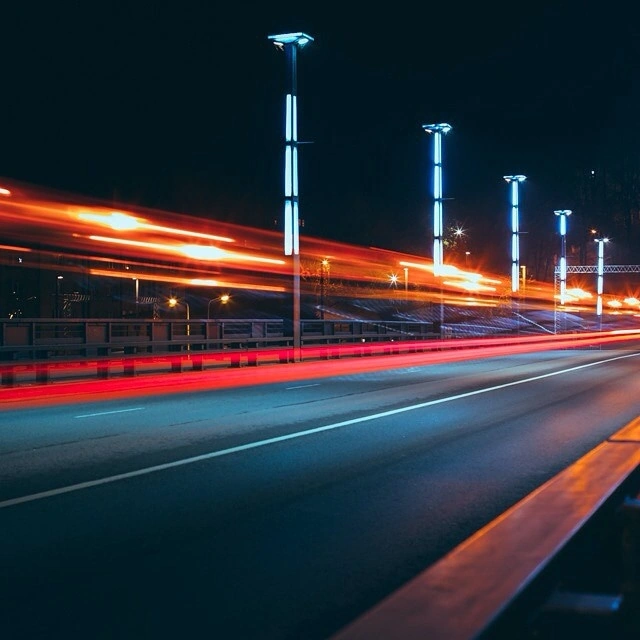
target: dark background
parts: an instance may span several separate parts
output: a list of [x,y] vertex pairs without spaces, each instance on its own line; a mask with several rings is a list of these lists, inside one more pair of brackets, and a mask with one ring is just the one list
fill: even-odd
[[497,269],[509,263],[509,190],[501,176],[523,172],[529,179],[520,189],[524,256],[536,244],[557,243],[554,209],[573,208],[569,231],[582,232],[595,221],[621,247],[633,238],[614,223],[615,211],[589,210],[581,198],[581,180],[592,170],[600,172],[616,163],[636,171],[638,140],[638,22],[624,3],[539,2],[535,3],[436,3],[262,2],[228,3],[188,1],[179,3],[149,2],[18,3],[3,9],[0,160],[0,176],[114,202],[129,203],[265,228],[279,228],[282,205],[283,110],[286,58],[266,39],[269,34],[302,30],[316,38],[298,58],[299,139],[314,143],[300,147],[301,214],[305,234],[431,256],[432,142],[421,124],[448,121],[454,128],[444,141],[445,197],[445,225],[460,224],[465,230],[466,247]]

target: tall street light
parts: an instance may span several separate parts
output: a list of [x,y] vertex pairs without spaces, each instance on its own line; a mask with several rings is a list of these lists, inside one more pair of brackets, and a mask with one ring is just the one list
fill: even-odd
[[288,87],[285,103],[285,162],[284,185],[284,254],[292,257],[293,285],[293,331],[294,361],[300,361],[300,266],[299,247],[298,164],[297,111],[297,51],[314,40],[311,36],[302,32],[295,32],[267,36],[277,48],[284,51],[287,59]]
[[434,141],[433,160],[434,164],[433,185],[434,208],[433,223],[433,267],[435,275],[439,275],[443,264],[443,205],[442,164],[442,135],[447,133],[452,129],[451,125],[444,123],[437,124],[428,124],[422,125],[425,132],[434,135]]
[[566,241],[567,217],[571,215],[573,211],[566,209],[562,210],[555,210],[554,214],[559,217],[560,222],[559,227],[561,239],[560,275],[560,301],[561,305],[565,305],[566,295],[566,275],[567,271],[566,256]]
[[[190,309],[189,304],[185,301],[182,302],[186,309],[186,318],[187,322],[186,329],[186,334],[188,338],[190,335],[190,323],[189,325],[190,317]],[[171,297],[168,301],[168,303],[171,308],[175,308],[178,304],[178,300],[174,297]],[[187,350],[190,350],[190,345],[191,344],[187,343]]]
[[519,289],[520,272],[519,265],[520,258],[519,243],[519,184],[527,179],[525,175],[509,175],[503,177],[511,187],[511,227],[512,231],[511,242],[511,268],[512,292],[517,293]]
[[597,303],[596,314],[601,320],[602,312],[603,280],[604,268],[604,244],[608,242],[609,238],[600,238],[595,240],[598,245],[597,270]]

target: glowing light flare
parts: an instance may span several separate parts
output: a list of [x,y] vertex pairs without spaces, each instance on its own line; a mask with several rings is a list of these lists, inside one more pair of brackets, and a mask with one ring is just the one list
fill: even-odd
[[79,219],[92,222],[110,227],[114,230],[129,231],[138,229],[182,236],[186,236],[203,239],[229,243],[233,243],[234,239],[224,236],[204,233],[172,227],[149,223],[145,220],[117,211],[106,214],[102,213],[81,212],[76,215]]
[[419,263],[412,262],[406,261],[400,261],[400,266],[412,267],[413,268],[420,269],[425,271],[434,272],[433,264]]
[[116,230],[126,231],[136,229],[141,227],[142,223],[138,221],[135,217],[119,212],[111,212],[108,214],[101,214],[82,212],[76,215],[80,220],[92,222],[104,225]]
[[178,253],[191,258],[201,260],[214,260],[212,261],[224,260],[242,262],[255,262],[276,265],[285,265],[284,260],[231,252],[216,247],[195,245],[180,245],[176,246],[167,244],[120,238],[93,235],[88,238],[94,241],[155,250],[164,253]]
[[607,302],[607,304],[608,306],[614,308],[619,308],[623,306],[621,301],[617,300],[611,300]]
[[445,280],[442,284],[456,288],[460,288],[469,291],[485,291],[487,292],[496,290],[496,288],[488,285],[483,285],[476,281],[451,281]]
[[223,281],[208,279],[194,278],[196,279],[183,279],[183,284],[198,286],[222,287],[232,289],[241,289],[256,290],[268,292],[286,292],[287,290],[285,286],[263,284],[254,279],[245,281],[240,280],[232,281],[227,280]]
[[583,289],[578,287],[574,287],[566,290],[566,294],[571,296],[573,300],[578,300],[589,299],[593,297],[592,293],[589,292]]
[[640,305],[640,301],[638,298],[632,297],[628,297],[624,299],[624,303],[630,306],[638,306]]
[[0,187],[0,195],[5,196],[9,196],[11,195],[11,191],[9,189],[2,187]]

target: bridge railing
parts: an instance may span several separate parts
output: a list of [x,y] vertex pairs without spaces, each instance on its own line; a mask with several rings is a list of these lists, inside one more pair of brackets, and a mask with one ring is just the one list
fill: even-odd
[[[70,319],[21,319],[0,321],[0,370],[2,385],[14,385],[19,374],[24,380],[30,376],[37,382],[48,382],[51,371],[57,368],[74,368],[74,375],[79,376],[93,370],[101,377],[105,377],[117,367],[122,368],[125,375],[133,375],[136,369],[156,363],[170,363],[171,371],[181,371],[187,359],[193,369],[202,369],[205,360],[225,363],[229,366],[240,366],[242,359],[253,366],[266,359],[289,363],[293,358],[293,337],[287,333],[284,321],[278,319],[169,320]],[[339,345],[343,346],[369,344],[406,343],[439,338],[431,323],[394,321],[378,322],[303,320],[301,324],[301,341],[309,349]],[[333,357],[335,352],[315,353],[311,357]]]

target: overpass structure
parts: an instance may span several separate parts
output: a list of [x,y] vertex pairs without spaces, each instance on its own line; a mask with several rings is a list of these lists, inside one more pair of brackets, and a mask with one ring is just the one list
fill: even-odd
[[[640,273],[640,265],[602,265],[602,273],[605,274]],[[566,274],[585,274],[598,273],[599,269],[598,265],[576,265],[572,266],[566,266]],[[558,330],[557,307],[555,303],[560,273],[560,266],[556,265],[554,272],[554,331],[556,334]]]

